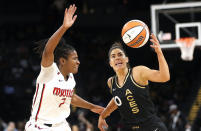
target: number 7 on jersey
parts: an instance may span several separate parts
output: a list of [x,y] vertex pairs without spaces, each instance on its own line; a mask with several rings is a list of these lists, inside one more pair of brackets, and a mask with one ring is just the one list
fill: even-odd
[[59,104],[59,107],[61,107],[61,105],[65,103],[66,99],[67,98],[64,98],[60,99],[64,101],[63,102]]

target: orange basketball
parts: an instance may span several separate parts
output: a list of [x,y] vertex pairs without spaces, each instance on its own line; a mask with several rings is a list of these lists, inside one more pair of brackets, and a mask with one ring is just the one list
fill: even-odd
[[134,48],[138,48],[141,47],[146,44],[149,38],[149,29],[147,25],[143,22],[139,20],[132,20],[130,21],[129,21],[123,26],[121,34],[122,38],[124,42],[124,43],[130,47]]

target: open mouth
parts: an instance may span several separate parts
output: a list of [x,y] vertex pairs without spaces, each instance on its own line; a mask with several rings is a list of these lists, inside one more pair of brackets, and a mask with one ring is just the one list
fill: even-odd
[[116,65],[114,66],[120,66],[124,64],[122,62],[118,62],[114,64]]

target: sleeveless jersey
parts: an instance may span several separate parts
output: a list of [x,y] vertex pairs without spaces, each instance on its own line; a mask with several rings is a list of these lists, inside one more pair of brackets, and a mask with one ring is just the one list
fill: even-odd
[[123,85],[121,88],[118,84],[118,80],[117,76],[114,76],[112,79],[112,86],[111,91],[114,98],[115,102],[118,106],[119,111],[121,116],[124,123],[129,124],[139,124],[144,122],[150,118],[155,115],[155,109],[153,104],[149,96],[149,92],[148,85],[146,86],[142,86],[136,83],[133,78],[131,69],[129,69],[124,81]]
[[32,120],[44,123],[51,124],[56,124],[61,122],[65,120],[70,114],[70,109],[71,97],[72,97],[75,85],[76,84],[72,73],[70,73],[67,81],[66,81],[55,63],[54,62],[51,66],[47,67],[42,67],[41,65],[41,70],[36,82],[36,90],[34,95],[33,100],[31,115],[30,120]]

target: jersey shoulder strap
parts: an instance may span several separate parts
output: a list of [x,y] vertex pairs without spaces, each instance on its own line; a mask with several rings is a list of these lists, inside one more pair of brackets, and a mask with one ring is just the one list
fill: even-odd
[[111,83],[110,92],[112,95],[112,91],[114,80],[115,76],[112,76],[111,79]]

